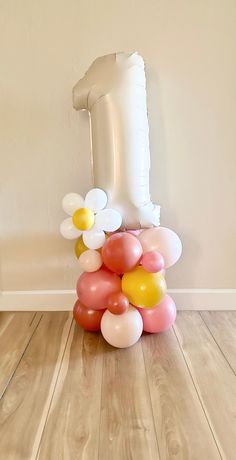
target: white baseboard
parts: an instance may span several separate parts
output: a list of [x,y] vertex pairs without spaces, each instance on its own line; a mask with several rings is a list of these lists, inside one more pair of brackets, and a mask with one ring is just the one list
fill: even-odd
[[169,289],[168,292],[174,300],[179,311],[180,310],[236,310],[236,289]]
[[0,297],[0,311],[45,311],[71,311],[76,300],[76,295],[75,290],[34,290],[32,291],[2,291]]
[[[68,311],[72,310],[76,298],[76,294],[74,290],[36,290],[34,291],[2,291],[0,295],[0,311]],[[179,310],[236,310],[236,289],[169,289],[168,292],[174,299]]]

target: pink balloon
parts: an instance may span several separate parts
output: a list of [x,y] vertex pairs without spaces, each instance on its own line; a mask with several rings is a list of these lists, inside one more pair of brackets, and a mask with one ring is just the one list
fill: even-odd
[[154,308],[150,309],[142,308],[138,308],[143,320],[143,329],[145,332],[154,333],[161,332],[165,331],[171,327],[174,322],[176,318],[176,307],[174,302],[172,298],[167,294],[162,301]]
[[121,280],[119,276],[105,268],[102,267],[101,269],[95,272],[87,273],[86,272],[81,275],[77,283],[77,294],[81,303],[87,307],[96,310],[105,309],[107,306],[107,301],[110,294],[121,291]]
[[182,251],[182,245],[180,239],[176,233],[169,229],[164,227],[157,227],[155,228],[151,228],[142,232],[138,237],[143,249],[144,253],[150,251],[157,251],[161,253],[164,258],[165,264],[165,269],[173,265],[177,262],[181,255]]
[[163,270],[164,266],[164,259],[162,255],[157,251],[149,251],[145,253],[144,254],[142,258],[141,263],[146,271],[153,273]]

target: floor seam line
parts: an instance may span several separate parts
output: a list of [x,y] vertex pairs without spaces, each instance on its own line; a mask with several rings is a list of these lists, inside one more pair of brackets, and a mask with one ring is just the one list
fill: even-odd
[[201,314],[201,312],[199,312],[200,316],[202,320],[209,332],[211,336],[221,353],[228,365],[231,370],[236,377],[236,373],[234,369],[231,365],[222,349],[221,348],[214,335],[208,325],[204,319]]
[[43,315],[43,313],[39,320],[28,341],[18,362],[8,382],[1,395],[0,396],[0,400],[2,399],[7,391],[8,388],[19,366],[26,352],[33,337],[42,319]]
[[206,411],[204,407],[202,399],[200,395],[197,387],[192,374],[188,363],[186,358],[182,347],[179,340],[178,335],[176,332],[176,327],[177,326],[173,325],[173,330],[176,337],[177,342],[184,360],[186,366],[196,393],[203,412],[204,414],[211,433],[217,449],[221,459],[224,460],[225,460],[224,456],[222,454],[219,446],[215,436],[212,428]]
[[147,387],[149,396],[150,403],[152,416],[156,439],[158,452],[159,458],[161,460],[160,450],[160,446],[159,445],[157,433],[155,421],[154,416],[153,407],[152,402],[150,389],[148,376],[146,367],[146,363],[145,356],[142,344],[142,337],[141,339],[141,346],[143,359],[145,372],[146,376]]
[[[98,448],[98,460],[100,459],[100,452],[101,434],[101,427],[102,409],[102,401],[103,389],[104,371],[104,352],[102,355],[102,369],[101,386],[101,392],[100,405],[100,409],[99,426],[99,431]],[[102,337],[100,335],[100,342],[102,339]],[[102,342],[101,342],[101,346],[104,348],[102,344]]]
[[46,418],[45,416],[45,421],[38,446],[37,452],[35,458],[35,460],[38,458],[39,453],[42,440],[45,429],[50,411],[52,403],[57,385],[61,369],[65,354],[65,353],[70,335],[72,328],[73,322],[73,318],[72,318],[68,333],[68,334],[62,356],[58,372],[53,390],[52,395],[47,413]]
[[35,315],[34,313],[33,317],[30,322],[29,327],[31,326],[38,312],[35,312]]

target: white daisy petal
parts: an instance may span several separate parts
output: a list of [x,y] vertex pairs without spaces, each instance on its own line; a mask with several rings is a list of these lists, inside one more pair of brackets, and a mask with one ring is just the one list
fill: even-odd
[[84,200],[82,196],[76,193],[70,193],[66,195],[65,195],[62,201],[62,207],[65,212],[71,216],[72,216],[77,209],[84,207]]
[[83,233],[83,241],[86,246],[90,249],[98,249],[102,247],[105,242],[106,236],[105,238],[105,234],[103,231],[99,230],[95,227],[94,226],[91,230],[85,231]]
[[122,218],[119,212],[115,210],[111,209],[106,209],[101,211],[96,215],[95,220],[95,224],[98,229],[110,232],[117,231],[115,230],[119,229],[122,223]]
[[71,217],[69,217],[61,222],[60,228],[60,232],[64,238],[71,240],[78,238],[80,235],[81,237],[82,232],[76,228],[73,224]]
[[91,189],[87,194],[85,198],[85,206],[95,212],[99,211],[105,208],[105,207],[107,203],[107,197],[106,193],[102,190],[98,188],[93,188],[95,189]]

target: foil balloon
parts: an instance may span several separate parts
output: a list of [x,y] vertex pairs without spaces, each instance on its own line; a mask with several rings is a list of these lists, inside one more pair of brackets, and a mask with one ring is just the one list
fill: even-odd
[[143,58],[137,54],[114,53],[96,59],[84,76],[75,86],[73,90],[73,105],[76,110],[87,109],[90,113],[93,174],[94,186],[106,191],[108,198],[108,207],[118,211],[122,215],[123,227],[131,229],[146,228],[159,225],[160,213],[160,207],[150,202],[149,185],[150,153],[149,148],[149,130],[147,114],[146,93],[146,82]]

